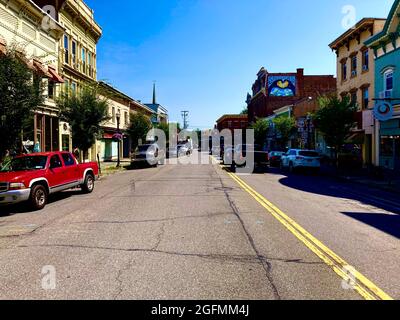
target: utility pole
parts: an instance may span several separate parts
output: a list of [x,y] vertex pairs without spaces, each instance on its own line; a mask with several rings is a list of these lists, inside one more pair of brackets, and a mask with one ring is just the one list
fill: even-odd
[[188,120],[189,115],[189,111],[182,111],[181,114],[182,114],[183,122],[183,128],[184,130],[188,129],[189,125]]

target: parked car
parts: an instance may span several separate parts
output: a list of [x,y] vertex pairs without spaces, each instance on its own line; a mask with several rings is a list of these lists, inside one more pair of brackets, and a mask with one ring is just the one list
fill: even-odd
[[233,163],[232,164],[233,168],[240,167],[244,167],[250,164],[245,162],[245,157],[246,159],[249,152],[254,153],[254,168],[261,167],[269,167],[269,153],[263,149],[260,145],[248,145],[245,144],[241,145],[235,146]]
[[225,147],[224,150],[222,157],[222,164],[232,164],[233,160],[234,152],[235,152],[235,148],[231,146],[227,147]]
[[47,204],[49,195],[65,190],[80,186],[85,193],[91,193],[94,189],[95,180],[99,177],[99,171],[98,164],[94,162],[79,164],[74,156],[68,152],[50,152],[48,153],[41,153],[22,155],[15,158],[6,166],[1,169],[0,174],[0,205],[5,205],[14,204],[22,202],[28,202],[33,210],[42,210]]
[[131,161],[131,164],[134,165],[148,166],[157,167],[159,163],[163,164],[165,161],[165,151],[161,150],[155,142],[150,144],[145,144],[138,146],[133,154]]
[[190,149],[187,143],[178,143],[178,147],[177,148],[178,152],[178,156],[183,156],[190,155]]
[[281,169],[289,169],[290,172],[294,172],[296,170],[301,168],[305,168],[312,169],[317,171],[321,168],[320,156],[318,152],[313,150],[290,149],[287,153],[282,156],[281,161]]
[[280,151],[272,151],[270,152],[269,153],[269,163],[271,167],[279,167],[281,163],[281,159],[284,152]]

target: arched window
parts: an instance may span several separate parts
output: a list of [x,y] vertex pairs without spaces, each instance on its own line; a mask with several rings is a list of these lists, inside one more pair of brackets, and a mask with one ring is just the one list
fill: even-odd
[[393,79],[394,69],[387,69],[384,73],[384,85],[385,91],[392,91],[393,89]]

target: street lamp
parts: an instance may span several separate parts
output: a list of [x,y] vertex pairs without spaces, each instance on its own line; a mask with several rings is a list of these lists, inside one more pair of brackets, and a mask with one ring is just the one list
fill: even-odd
[[120,166],[120,134],[120,125],[121,113],[119,109],[116,115],[117,125],[118,141],[118,151],[117,168],[121,167]]

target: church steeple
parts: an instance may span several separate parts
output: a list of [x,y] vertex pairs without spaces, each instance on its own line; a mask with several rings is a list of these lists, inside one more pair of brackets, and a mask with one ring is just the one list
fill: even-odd
[[155,104],[153,105],[157,104],[156,99],[156,83],[154,80],[153,87],[153,99],[152,104]]

